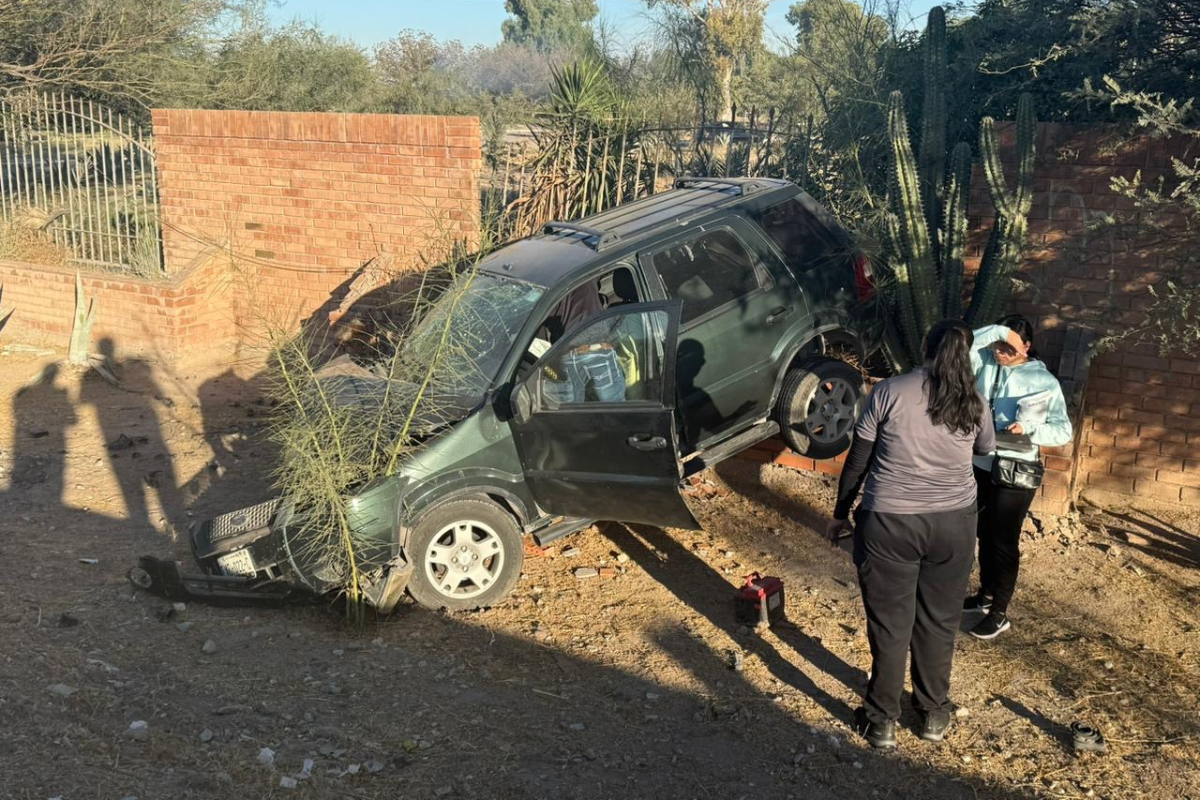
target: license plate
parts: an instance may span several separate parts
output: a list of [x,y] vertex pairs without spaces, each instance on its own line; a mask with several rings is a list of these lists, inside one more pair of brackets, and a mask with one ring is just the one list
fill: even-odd
[[227,554],[218,558],[217,562],[220,569],[227,575],[233,576],[254,577],[257,572],[253,559],[248,549],[242,549]]

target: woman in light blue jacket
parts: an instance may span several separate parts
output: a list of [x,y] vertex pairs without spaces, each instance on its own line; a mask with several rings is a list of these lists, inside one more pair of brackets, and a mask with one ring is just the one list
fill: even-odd
[[1033,342],[1033,326],[1023,317],[1014,314],[993,325],[975,331],[972,358],[977,390],[990,405],[997,432],[1027,436],[1034,447],[1006,449],[1001,441],[994,453],[974,459],[979,505],[978,523],[980,590],[965,601],[964,609],[987,613],[970,632],[979,639],[990,640],[1012,627],[1007,614],[1017,580],[1020,559],[1019,542],[1024,519],[1037,492],[1036,488],[1016,488],[995,483],[991,470],[997,456],[1032,462],[1040,461],[1039,446],[1062,446],[1073,440],[1072,428],[1061,386],[1037,355]]

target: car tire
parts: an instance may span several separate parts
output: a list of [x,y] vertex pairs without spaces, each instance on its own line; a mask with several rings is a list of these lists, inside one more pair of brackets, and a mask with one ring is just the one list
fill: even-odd
[[524,552],[520,529],[512,515],[490,500],[465,498],[444,503],[422,514],[413,524],[406,548],[415,567],[407,589],[415,601],[429,609],[470,610],[495,604],[506,597],[516,585],[523,567]]
[[803,456],[817,460],[833,458],[846,451],[850,446],[853,428],[861,408],[864,397],[862,376],[858,370],[839,360],[822,358],[791,369],[785,377],[777,406],[777,417],[784,440],[790,449]]

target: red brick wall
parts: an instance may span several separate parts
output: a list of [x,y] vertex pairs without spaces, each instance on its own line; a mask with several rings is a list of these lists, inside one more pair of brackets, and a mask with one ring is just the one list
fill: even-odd
[[[97,353],[111,346],[111,353],[119,357],[140,356],[173,361],[187,354],[186,342],[220,343],[232,341],[235,329],[221,317],[214,320],[214,310],[224,305],[215,261],[204,261],[169,281],[150,281],[98,273],[81,273],[85,297],[94,302],[95,316],[92,332],[92,350]],[[68,345],[73,323],[75,300],[75,270],[0,260],[0,282],[4,289],[2,304],[16,308],[3,332],[6,339],[39,346],[63,349]]]
[[[1015,297],[1013,307],[1038,322],[1043,353],[1052,368],[1057,365],[1066,331],[1073,326],[1090,327],[1101,333],[1140,325],[1151,298],[1147,288],[1163,282],[1163,248],[1100,231],[1094,224],[1106,215],[1132,209],[1133,203],[1112,190],[1112,179],[1140,175],[1147,186],[1172,177],[1171,158],[1184,156],[1190,143],[1184,139],[1162,140],[1130,139],[1118,129],[1077,129],[1055,124],[1040,125],[1029,241],[1021,277],[1029,286]],[[1188,459],[1200,440],[1200,363],[1193,359],[1160,356],[1156,350],[1142,346],[1124,346],[1098,357],[1091,365],[1084,396],[1074,490],[1080,492],[1106,492],[1200,505],[1200,460]],[[981,177],[973,189],[972,222],[981,237],[991,223],[991,206]],[[1183,219],[1164,221],[1183,226]]]
[[380,274],[413,268],[423,260],[437,261],[454,239],[474,241],[478,230],[478,174],[481,163],[479,122],[476,118],[353,114],[155,110],[153,116],[164,219],[164,249],[168,272],[182,269],[207,247],[224,246],[234,254],[232,276],[238,301],[232,311],[242,328],[269,317],[272,325],[311,313],[329,301],[331,293],[367,262],[383,265]]
[[[156,110],[153,114],[162,206],[167,281],[143,281],[116,275],[84,274],[85,293],[98,301],[93,340],[112,338],[117,352],[175,359],[188,356],[224,358],[255,342],[265,326],[288,324],[338,302],[338,288],[370,261],[367,277],[385,278],[441,257],[454,239],[475,240],[478,230],[479,199],[477,177],[481,162],[479,122],[476,118],[415,116]],[[63,348],[69,339],[74,302],[74,271],[0,262],[4,306],[18,306],[3,335],[9,339]]]

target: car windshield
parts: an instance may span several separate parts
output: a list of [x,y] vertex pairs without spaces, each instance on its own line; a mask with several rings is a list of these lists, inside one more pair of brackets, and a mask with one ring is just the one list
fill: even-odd
[[472,399],[479,399],[491,384],[522,326],[544,292],[543,288],[517,282],[479,271],[468,279],[464,289],[451,289],[431,308],[402,346],[404,362],[427,365],[436,361],[433,384],[439,392]]

